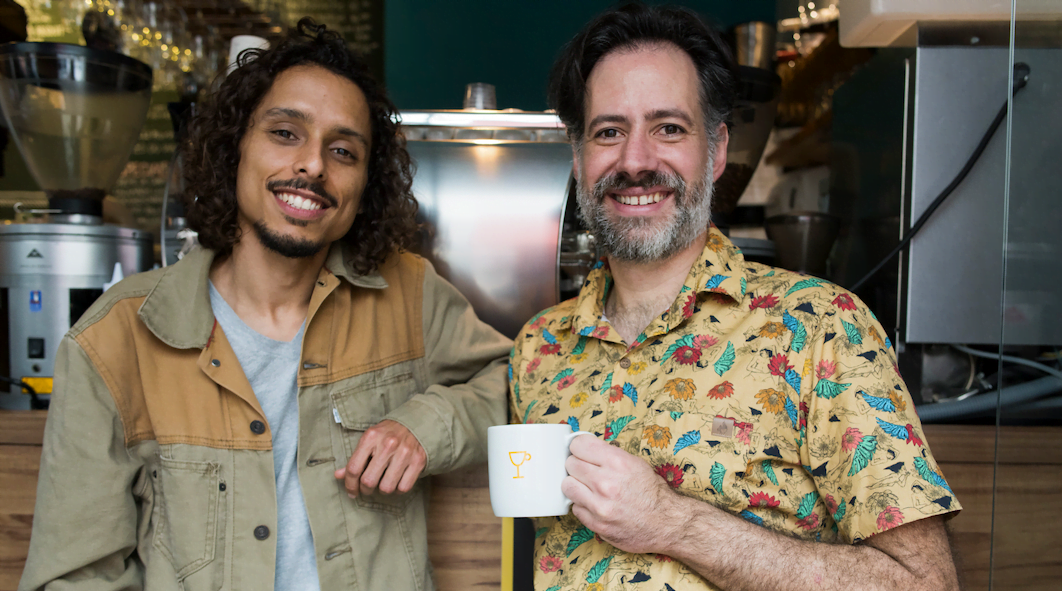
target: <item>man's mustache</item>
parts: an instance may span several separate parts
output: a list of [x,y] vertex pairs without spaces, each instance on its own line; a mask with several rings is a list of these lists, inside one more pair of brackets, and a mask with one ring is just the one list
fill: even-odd
[[304,179],[297,178],[288,180],[275,180],[267,183],[267,188],[272,192],[282,189],[308,190],[325,201],[330,207],[338,207],[338,200],[327,192],[322,186],[316,183],[312,183]]
[[668,174],[657,171],[651,171],[637,179],[633,179],[625,172],[612,173],[598,180],[594,187],[595,197],[599,200],[603,199],[609,191],[617,191],[636,187],[641,188],[647,188],[655,186],[664,186],[680,194],[685,190],[685,184],[682,178],[677,175]]

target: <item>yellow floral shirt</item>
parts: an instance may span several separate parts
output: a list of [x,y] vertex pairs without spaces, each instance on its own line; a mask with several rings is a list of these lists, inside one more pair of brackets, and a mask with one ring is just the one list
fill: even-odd
[[[707,502],[758,525],[801,539],[853,543],[898,525],[961,508],[931,454],[885,333],[870,311],[850,293],[823,280],[745,261],[739,250],[713,227],[701,260],[691,270],[675,302],[628,347],[601,315],[613,278],[601,262],[589,276],[578,297],[538,314],[518,334],[510,362],[512,420],[529,423],[569,423],[573,430],[587,430],[646,460],[678,493]],[[536,519],[535,586],[539,591],[625,589],[717,589],[689,568],[665,555],[630,555],[601,540],[570,513],[565,517]]]

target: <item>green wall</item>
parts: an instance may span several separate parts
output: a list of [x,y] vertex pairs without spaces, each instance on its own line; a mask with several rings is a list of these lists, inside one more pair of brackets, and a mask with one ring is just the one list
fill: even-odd
[[[384,9],[386,81],[391,97],[400,109],[460,109],[465,85],[471,81],[495,84],[499,108],[546,109],[545,92],[549,68],[563,44],[596,14],[615,3],[602,0],[540,0],[536,2],[505,2],[478,0],[459,2],[440,2],[425,0],[384,0]],[[694,9],[722,28],[754,20],[775,21],[776,0],[691,0],[679,3]]]

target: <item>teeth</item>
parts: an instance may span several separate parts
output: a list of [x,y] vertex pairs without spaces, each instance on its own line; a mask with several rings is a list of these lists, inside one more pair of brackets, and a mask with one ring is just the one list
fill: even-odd
[[659,192],[656,193],[638,196],[618,196],[617,199],[620,203],[627,205],[646,205],[660,202],[663,198],[663,194]]
[[306,199],[300,196],[286,193],[277,193],[278,197],[288,205],[296,209],[300,209],[310,211],[318,210],[322,207],[316,202],[310,199]]

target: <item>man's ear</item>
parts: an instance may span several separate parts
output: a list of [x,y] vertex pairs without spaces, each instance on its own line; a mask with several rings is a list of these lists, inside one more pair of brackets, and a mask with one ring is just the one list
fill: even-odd
[[573,143],[572,147],[573,157],[573,165],[572,172],[574,179],[575,177],[576,182],[580,182],[580,153]]
[[726,123],[720,124],[719,135],[720,139],[715,146],[715,153],[713,170],[714,180],[718,181],[725,169],[727,161],[727,151],[729,135]]

